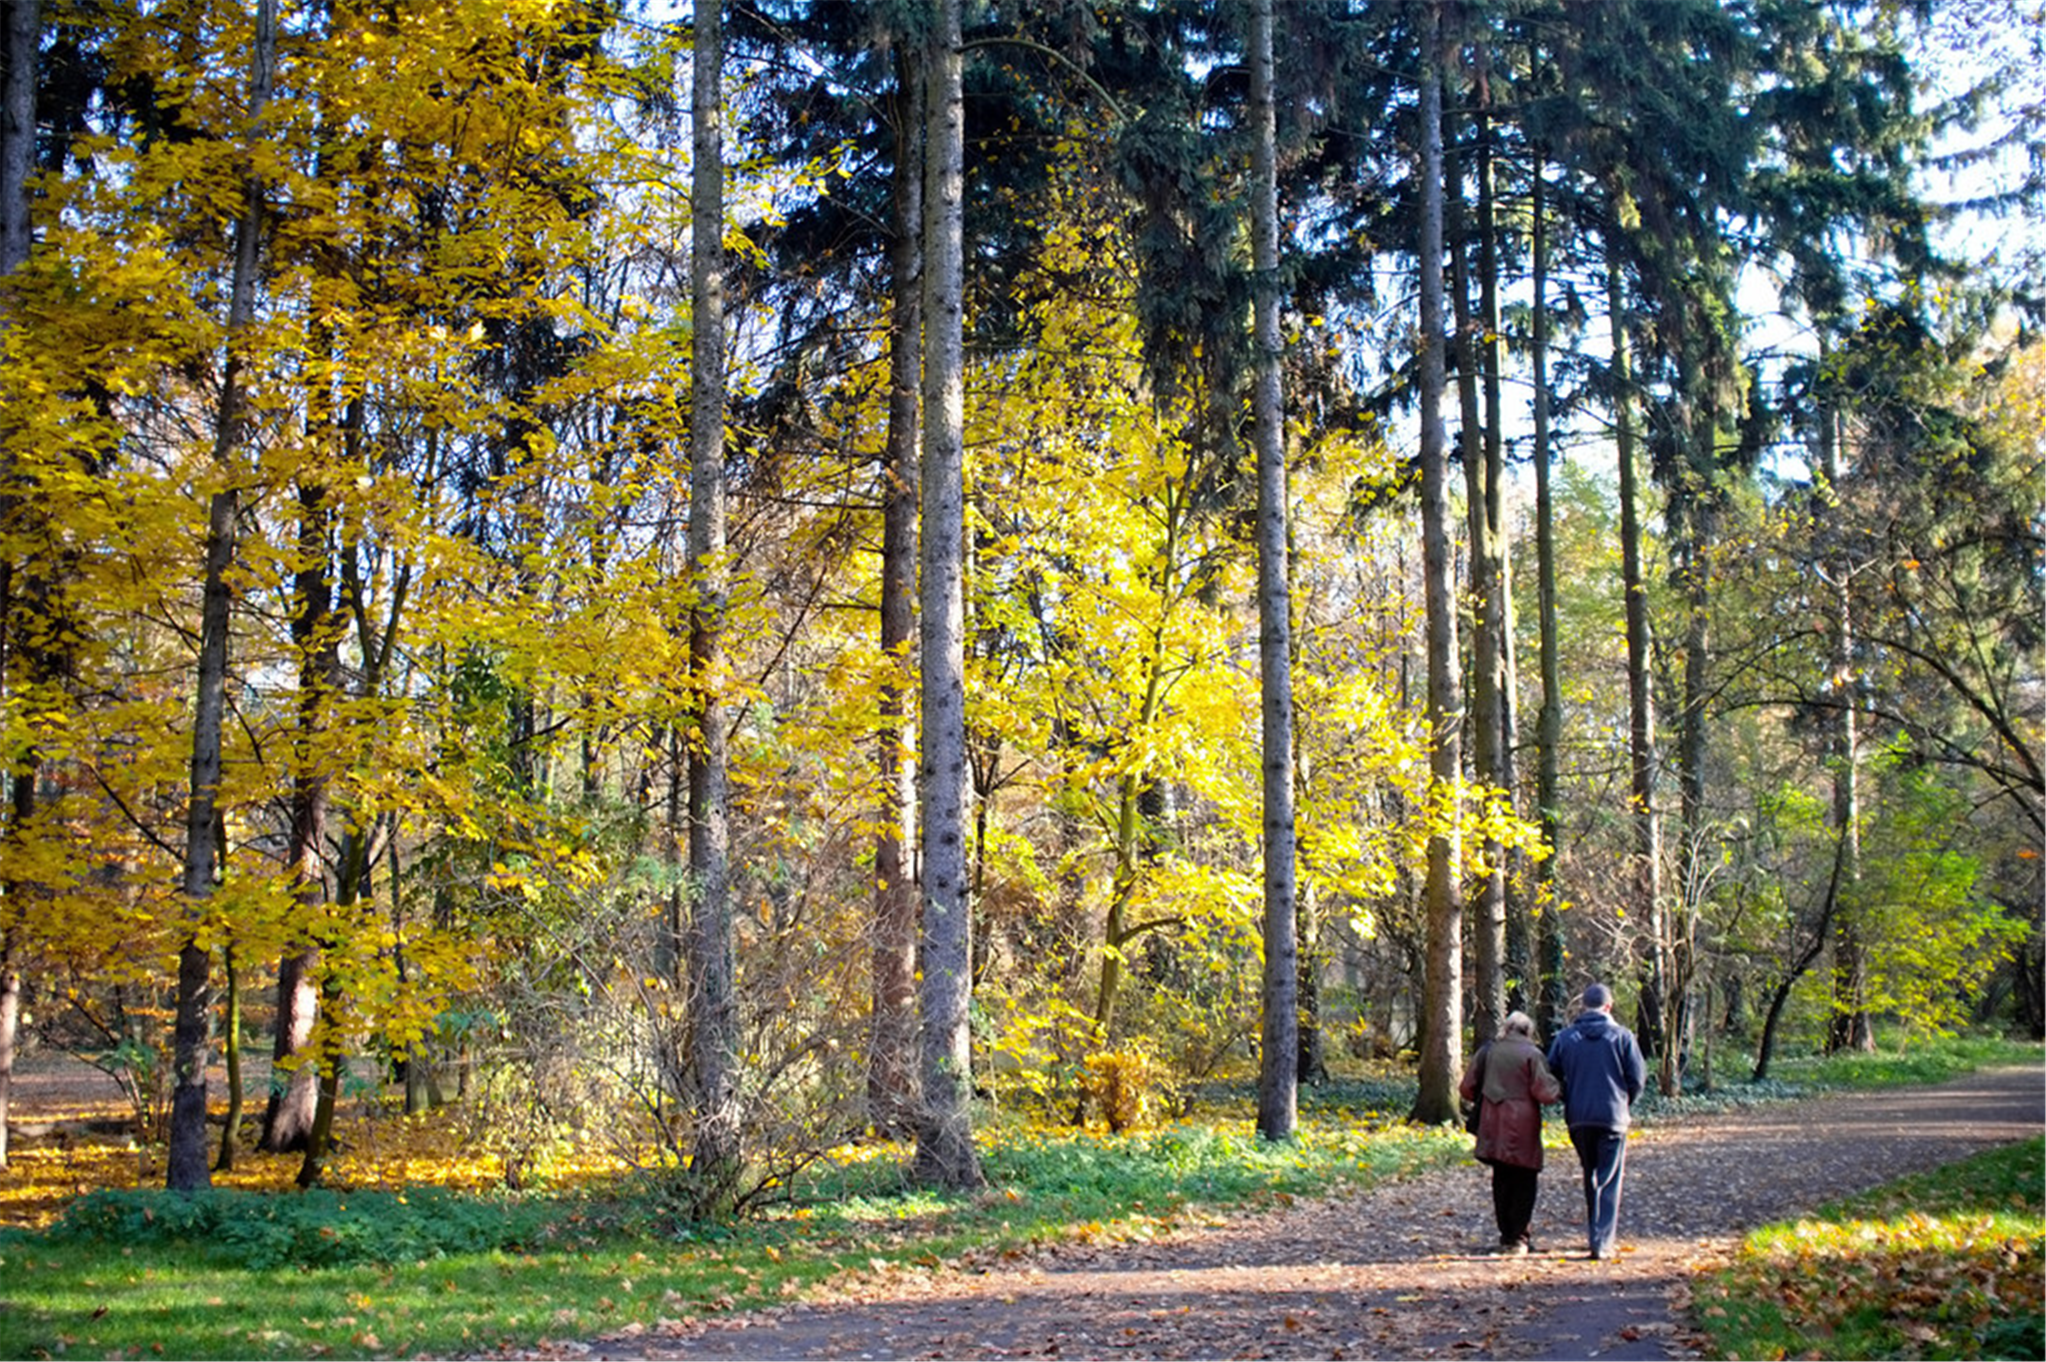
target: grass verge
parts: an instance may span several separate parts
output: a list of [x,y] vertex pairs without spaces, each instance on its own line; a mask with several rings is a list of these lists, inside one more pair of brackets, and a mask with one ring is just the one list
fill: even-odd
[[1820,1358],[1861,1359],[2039,1358],[2046,1355],[2042,1282],[2046,1280],[2046,1216],[2042,1216],[2042,1166],[2046,1166],[2046,1140],[2034,1139],[1902,1180],[1826,1206],[1812,1218],[1765,1227],[1748,1236],[1732,1266],[1702,1278],[1695,1287],[1693,1309],[1719,1356],[1742,1359]]

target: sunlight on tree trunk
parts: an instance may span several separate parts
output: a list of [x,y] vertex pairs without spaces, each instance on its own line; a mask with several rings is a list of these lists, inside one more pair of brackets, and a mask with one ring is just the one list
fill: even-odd
[[[1827,1050],[1871,1052],[1876,1047],[1866,1005],[1867,963],[1858,920],[1862,866],[1860,839],[1861,808],[1855,674],[1855,637],[1850,579],[1854,568],[1844,551],[1820,568],[1821,579],[1831,595],[1827,634],[1829,675],[1823,688],[1833,699],[1829,740],[1832,781],[1832,816],[1840,847],[1834,927],[1833,1013],[1828,1029]],[[1837,542],[1841,533],[1835,511],[1841,478],[1841,415],[1829,403],[1820,412],[1818,441],[1820,468],[1814,499],[1823,502],[1814,512],[1823,535]]]
[[963,580],[964,526],[963,181],[964,145],[960,0],[938,0],[926,48],[923,453],[921,476],[921,721],[923,889],[921,1027],[921,1113],[914,1166],[920,1182],[947,1187],[975,1187],[985,1182],[971,1135],[971,934],[966,837],[973,794],[965,726]]
[[[1486,445],[1490,437],[1480,400],[1479,322],[1472,309],[1468,218],[1456,132],[1445,128],[1445,210],[1451,273],[1451,299],[1457,361],[1457,388],[1466,503],[1468,591],[1471,607],[1468,729],[1472,777],[1482,790],[1501,785],[1502,696],[1500,688],[1501,640],[1494,627],[1498,549],[1488,505]],[[1474,1033],[1479,1041],[1496,1035],[1505,1015],[1505,959],[1506,925],[1505,870],[1501,847],[1495,838],[1485,837],[1478,852],[1485,859],[1466,912],[1472,968],[1469,990]]]
[[1652,645],[1643,557],[1633,411],[1634,396],[1628,316],[1616,245],[1608,250],[1607,279],[1611,324],[1615,442],[1617,464],[1629,703],[1630,797],[1634,837],[1629,896],[1633,912],[1648,934],[1648,976],[1643,985],[1643,1010],[1662,1006],[1658,944],[1662,940],[1660,819],[1656,803],[1656,733],[1652,686]]
[[690,657],[697,725],[689,772],[691,963],[692,1104],[698,1129],[689,1170],[699,1211],[712,1214],[726,1208],[740,1173],[739,1041],[729,863],[728,712],[723,634],[729,593],[726,534],[725,448],[724,187],[722,4],[716,0],[700,0],[695,11],[692,95],[693,136],[691,262],[693,335],[690,432],[689,575],[696,588],[691,615]]
[[1257,1131],[1268,1142],[1293,1138],[1297,1116],[1298,1014],[1291,613],[1287,552],[1288,488],[1285,452],[1276,173],[1276,133],[1273,87],[1273,0],[1255,0],[1250,19],[1255,382],[1253,408],[1258,475],[1259,602],[1263,796],[1264,973]]
[[1448,459],[1441,412],[1446,380],[1443,291],[1444,230],[1443,77],[1450,63],[1440,0],[1432,0],[1428,10],[1429,37],[1421,91],[1422,132],[1419,179],[1423,200],[1417,256],[1420,275],[1420,441],[1430,763],[1434,796],[1449,806],[1430,810],[1427,861],[1425,949],[1418,1092],[1411,1119],[1429,1125],[1453,1119],[1456,1113],[1454,1086],[1460,1074],[1462,1041],[1461,764],[1459,734],[1462,706],[1452,559]]

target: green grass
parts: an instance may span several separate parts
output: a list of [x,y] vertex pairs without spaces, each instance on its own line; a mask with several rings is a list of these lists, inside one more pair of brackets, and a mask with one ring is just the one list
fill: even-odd
[[966,1257],[994,1257],[1065,1239],[1141,1239],[1233,1207],[1406,1175],[1466,1158],[1467,1138],[1449,1130],[1366,1124],[1355,1111],[1342,1108],[1304,1114],[1296,1143],[1260,1143],[1241,1116],[1113,1137],[1014,1125],[995,1125],[982,1140],[989,1191],[946,1197],[907,1187],[896,1156],[832,1168],[799,1188],[799,1199],[758,1220],[673,1233],[645,1220],[629,1191],[598,1198],[474,1198],[331,1193],[314,1200],[250,1193],[215,1193],[194,1202],[160,1193],[105,1193],[86,1200],[49,1232],[0,1235],[0,1357],[349,1357],[466,1352],[577,1337],[778,1302],[832,1276],[918,1273]]
[[1649,1124],[1665,1116],[1706,1114],[1835,1091],[1852,1091],[1943,1082],[1984,1067],[2041,1065],[2041,1049],[2039,1045],[1980,1034],[1916,1039],[1903,1051],[1884,1049],[1874,1053],[1780,1055],[1772,1065],[1770,1078],[1758,1083],[1745,1079],[1752,1070],[1752,1058],[1728,1051],[1715,1058],[1715,1086],[1704,1090],[1693,1072],[1691,1085],[1677,1097],[1666,1097],[1656,1090],[1652,1074],[1649,1089],[1635,1105],[1636,1120]]
[[[2037,1251],[2046,1229],[2046,1140],[1995,1151],[1843,1200],[1804,1221],[1769,1226],[1748,1236],[1732,1267],[1700,1280],[1693,1312],[1720,1358],[1734,1362],[1779,1362],[1787,1357],[1832,1362],[2034,1362],[2046,1357],[2046,1263]],[[1942,1037],[1868,1055],[1802,1055],[1773,1065],[1783,1090],[1813,1092],[1935,1084],[1989,1065],[2040,1062],[2040,1047],[1994,1037]]]
[[2046,1333],[2042,1333],[2042,1272],[2046,1272],[2045,1140],[2033,1139],[1833,1203],[1812,1218],[1765,1227],[1747,1237],[1733,1266],[1701,1279],[1692,1306],[1717,1355],[1746,1359],[1810,1356],[1848,1359],[2038,1358],[2046,1354]]
[[1827,1088],[1862,1089],[1936,1083],[1985,1067],[2040,1064],[2040,1046],[1983,1035],[1961,1035],[1919,1040],[1900,1050],[1879,1049],[1875,1053],[1781,1057],[1771,1066],[1776,1077],[1784,1081]]

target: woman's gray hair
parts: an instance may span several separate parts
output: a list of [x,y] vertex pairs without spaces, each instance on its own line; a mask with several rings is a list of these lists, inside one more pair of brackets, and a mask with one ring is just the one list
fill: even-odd
[[1508,1014],[1501,1025],[1499,1034],[1501,1038],[1518,1037],[1532,1041],[1536,1034],[1535,1022],[1525,1013],[1520,1011],[1513,1011]]

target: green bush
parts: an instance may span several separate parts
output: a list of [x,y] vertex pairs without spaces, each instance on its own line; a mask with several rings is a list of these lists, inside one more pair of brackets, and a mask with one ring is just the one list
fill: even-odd
[[282,1194],[217,1189],[194,1194],[152,1190],[101,1190],[76,1200],[47,1232],[52,1241],[129,1246],[190,1245],[225,1263],[250,1269],[338,1267],[365,1263],[416,1262],[450,1255],[522,1247],[540,1232],[545,1212],[513,1202],[427,1191],[409,1193],[321,1190]]
[[1981,1338],[1981,1356],[1986,1359],[2037,1359],[2046,1356],[2046,1322],[2035,1316],[2000,1320],[1987,1328]]

